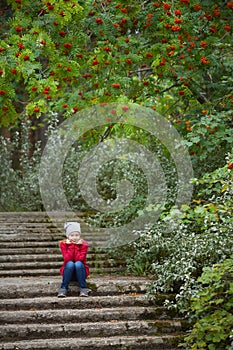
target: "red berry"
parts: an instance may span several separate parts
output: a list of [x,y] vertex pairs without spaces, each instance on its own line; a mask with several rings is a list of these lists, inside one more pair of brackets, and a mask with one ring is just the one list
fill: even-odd
[[73,45],[69,43],[65,43],[63,46],[67,49],[71,48],[72,46]]
[[20,32],[24,29],[22,27],[18,26],[14,29],[18,32]]
[[128,64],[132,64],[132,60],[131,59],[127,59],[124,61]]
[[104,21],[100,18],[96,18],[95,20],[97,24],[102,24],[103,22]]
[[24,45],[22,43],[18,43],[17,45],[20,49],[24,49]]
[[129,107],[125,105],[123,107],[122,105],[122,110],[125,112],[130,109],[129,108]]

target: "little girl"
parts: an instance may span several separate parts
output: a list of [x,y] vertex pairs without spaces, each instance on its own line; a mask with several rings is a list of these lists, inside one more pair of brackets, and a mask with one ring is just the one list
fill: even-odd
[[60,272],[63,277],[62,282],[60,288],[58,292],[58,297],[66,297],[69,286],[70,281],[77,281],[79,285],[80,289],[80,296],[87,297],[90,291],[86,286],[86,279],[89,274],[89,268],[86,263],[86,258],[88,247],[88,242],[84,241],[81,237],[81,230],[79,222],[66,222],[64,226],[67,238],[59,243],[60,248],[63,256],[64,262],[61,268],[60,267]]

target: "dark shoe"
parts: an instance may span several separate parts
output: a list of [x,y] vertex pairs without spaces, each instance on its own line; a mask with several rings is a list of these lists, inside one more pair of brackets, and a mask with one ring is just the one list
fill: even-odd
[[66,297],[67,295],[67,289],[65,288],[60,288],[58,291],[58,295],[56,296],[61,297]]
[[90,289],[86,288],[81,288],[80,291],[80,297],[88,297],[88,296],[91,291]]

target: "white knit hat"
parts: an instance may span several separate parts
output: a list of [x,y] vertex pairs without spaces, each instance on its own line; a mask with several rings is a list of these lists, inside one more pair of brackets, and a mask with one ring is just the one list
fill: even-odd
[[81,234],[81,228],[79,223],[77,222],[66,222],[64,225],[65,230],[67,238],[68,236],[69,238],[69,235],[73,232],[80,232]]

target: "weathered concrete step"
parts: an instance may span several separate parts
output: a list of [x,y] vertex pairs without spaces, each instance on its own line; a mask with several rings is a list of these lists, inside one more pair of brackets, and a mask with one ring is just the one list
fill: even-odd
[[[29,259],[32,257],[28,256],[28,260],[26,259],[25,258],[25,263],[22,259],[14,261],[12,258],[8,261],[1,262],[0,267],[0,273],[2,272],[1,270],[9,271],[21,269],[43,269],[60,268],[63,263],[63,260],[61,255],[56,258],[55,256],[49,259],[45,254],[41,259],[37,259],[36,257],[33,259]],[[88,264],[90,268],[93,267],[116,267],[116,263],[113,259],[109,259],[105,258],[96,260],[91,260],[88,256]]]
[[[37,224],[36,226],[33,224],[22,224],[24,225],[14,223],[6,224],[2,224],[0,221],[0,235],[11,235],[30,234],[34,234],[34,233],[38,235],[41,234],[46,235],[50,234],[51,235],[56,235],[59,237],[64,237],[65,235],[63,222],[63,225],[51,226],[47,223]],[[109,233],[107,228],[90,227],[86,226],[81,228],[82,236],[87,235],[91,236],[94,235],[98,235],[100,236],[104,234],[108,235]]]
[[[56,296],[58,288],[59,288],[62,280],[57,271],[57,276],[24,277],[16,277],[0,278],[0,299],[25,298],[25,297],[30,298],[46,296]],[[143,278],[131,276],[108,275],[106,274],[93,276],[92,274],[87,280],[88,288],[92,289],[92,295],[118,295],[124,293],[144,293],[146,290],[150,282],[147,278]],[[78,296],[78,288],[76,283],[71,283],[68,296]]]
[[16,339],[20,340],[33,339],[39,339],[47,337],[53,339],[57,339],[63,337],[83,337],[84,335],[87,337],[104,337],[120,335],[134,335],[138,334],[159,335],[166,333],[172,333],[181,332],[182,328],[181,322],[178,320],[166,321],[168,320],[146,320],[120,321],[112,319],[111,321],[107,322],[103,321],[82,323],[74,321],[70,323],[63,322],[57,323],[51,323],[41,324],[37,323],[29,324],[8,324],[0,327],[0,341],[11,341]]
[[[1,255],[0,253],[0,263],[19,262],[46,261],[50,262],[51,261],[56,261],[63,262],[62,254],[58,250],[58,252],[53,254],[49,254],[48,252],[43,252],[43,254],[40,253],[36,254],[30,253],[32,254],[22,254],[18,255],[16,254],[12,255],[12,252],[8,250],[8,255]],[[106,254],[100,253],[101,254],[95,253],[88,253],[88,262],[94,261],[98,261],[102,262],[107,261],[116,263],[116,261],[107,257]]]
[[[26,218],[28,217],[18,219],[17,217],[13,217],[11,218],[9,217],[4,219],[0,217],[0,227],[13,228],[31,227],[38,228],[36,227],[56,229],[58,228],[64,230],[64,223],[66,220],[66,218],[55,219],[57,220],[53,221],[55,222],[46,220],[46,218],[41,217],[40,220],[33,220],[33,218]],[[86,230],[91,230],[95,228],[95,227],[86,223],[82,218],[76,216],[75,221],[79,221],[81,225],[81,229]],[[103,228],[99,227],[97,227],[98,230],[102,230],[103,232]]]
[[[17,218],[13,218],[12,220],[5,219],[5,220],[0,217],[0,232],[4,232],[4,230],[11,231],[11,232],[29,228],[33,228],[37,229],[38,228],[45,229],[49,229],[59,231],[64,231],[64,222],[56,223],[47,222],[45,219],[41,218],[41,220],[35,220],[37,221],[30,220],[26,221],[22,220],[18,220]],[[88,227],[92,229],[92,226],[89,226],[85,225],[85,229]]]
[[[25,255],[29,254],[31,255],[36,254],[34,255],[41,254],[61,254],[60,248],[59,248],[58,244],[53,244],[53,246],[48,247],[39,246],[39,247],[35,245],[32,247],[25,247],[11,248],[13,247],[5,248],[0,248],[0,256],[19,255]],[[88,252],[88,256],[92,254],[98,255],[99,254],[107,255],[111,252],[106,249],[96,248],[89,246]]]
[[[74,309],[66,308],[68,309],[44,310],[31,310],[9,311],[1,311],[0,318],[0,324],[5,325],[39,323],[37,324],[48,323],[69,323],[78,322],[83,323],[92,322],[109,321],[113,320],[117,321],[134,320],[154,320],[153,322],[160,321],[155,325],[160,327],[161,331],[165,330],[173,325],[174,327],[173,332],[178,327],[178,323],[172,323],[176,320],[169,320],[169,318],[164,319],[164,309],[159,307],[151,306],[124,306],[122,307],[116,306],[113,308],[108,308]],[[182,322],[177,319],[180,322],[179,327],[181,327]],[[1,327],[0,332],[1,334]]]
[[[32,233],[28,232],[23,232],[18,234],[12,233],[5,234],[1,233],[0,236],[0,242],[4,242],[9,244],[10,246],[11,242],[36,242],[57,241],[59,244],[59,241],[64,239],[65,238],[64,234],[63,236],[55,234],[51,234],[51,232],[40,234],[41,233],[35,234],[33,231]],[[109,236],[93,232],[92,234],[88,233],[82,235],[83,239],[87,240],[88,241],[101,241],[99,242],[106,241],[109,237]]]
[[[26,269],[22,269],[18,270],[14,269],[10,270],[0,270],[0,278],[7,277],[11,277],[26,276],[30,277],[31,276],[57,276],[59,273],[59,269],[61,265],[59,264],[60,265],[56,268],[58,269],[53,268],[49,268],[45,266],[46,267],[37,268],[37,266]],[[91,273],[94,274],[107,273],[105,274],[112,273],[117,273],[124,272],[126,268],[122,267],[92,267],[91,269]]]
[[4,276],[4,272],[5,274],[20,270],[37,269],[51,269],[51,270],[55,269],[60,268],[62,264],[61,265],[62,260],[60,261],[58,261],[54,259],[54,262],[45,262],[41,261],[39,262],[35,261],[25,262],[16,262],[12,264],[12,262],[7,262],[1,263],[0,268],[0,275],[2,272]]
[[50,217],[55,217],[58,221],[59,219],[63,220],[68,217],[73,218],[71,219],[76,219],[80,217],[86,216],[91,213],[80,212],[76,211],[78,212],[57,211],[48,212],[44,211],[26,211],[22,212],[13,211],[9,212],[0,212],[0,218],[3,219],[11,220],[15,219],[20,220],[18,219],[27,220],[35,220],[38,218],[40,221],[43,217],[44,218],[49,221],[51,221]]
[[63,220],[68,217],[71,219],[76,219],[80,217],[86,217],[86,216],[94,214],[94,212],[86,212],[78,211],[74,212],[62,211],[54,211],[50,212],[42,211],[26,211],[20,212],[14,211],[10,211],[8,212],[0,212],[0,217],[2,218],[11,219],[15,218],[18,219],[20,218],[28,220],[32,219],[34,220],[44,218],[48,219],[50,222],[50,217],[52,217]]
[[109,350],[126,350],[145,350],[143,349],[152,350],[177,350],[176,346],[181,339],[181,336],[178,335],[174,336],[169,335],[159,336],[150,336],[146,335],[140,336],[125,336],[116,336],[101,338],[70,338],[66,339],[62,338],[58,339],[47,339],[19,341],[4,343],[0,344],[0,349],[3,350],[72,350],[88,350],[92,349]]
[[[1,250],[2,248],[5,249],[18,248],[18,249],[22,248],[45,247],[45,248],[52,247],[57,248],[59,245],[59,241],[40,241],[42,242],[34,241],[27,241],[13,242],[15,241],[10,242],[4,241],[5,242],[1,242]],[[89,248],[94,249],[105,249],[105,241],[94,241],[94,239],[91,243],[89,240]]]
[[[13,263],[5,264],[0,264],[0,277],[11,276],[40,276],[42,272],[44,275],[51,276],[58,274],[62,265],[62,261],[47,262],[35,261],[24,263],[24,267],[18,266],[14,268]],[[95,260],[97,261],[88,261],[88,265],[90,269],[91,273],[95,273],[96,274],[99,270],[99,273],[103,272],[110,273],[125,272],[126,269],[122,263],[122,265],[111,262],[106,260],[102,261]]]
[[[31,255],[36,254],[34,255],[41,254],[46,254],[50,253],[57,254],[61,254],[60,248],[59,248],[57,244],[56,246],[48,247],[27,247],[11,248],[13,247],[5,248],[0,248],[0,256],[2,257],[10,255],[20,255],[20,256],[29,254]],[[90,252],[90,248],[88,251],[88,255]],[[98,250],[96,250],[94,251],[98,253]]]
[[49,247],[53,247],[57,248],[59,246],[59,242],[55,241],[51,241],[43,242],[45,241],[40,242],[32,241],[13,242],[3,241],[5,242],[1,242],[1,249],[7,249],[18,248],[18,249],[30,247],[31,248],[43,247],[47,248]]
[[[0,299],[0,311],[10,311],[29,310],[34,311],[38,310],[75,309],[85,309],[96,308],[100,309],[106,307],[121,307],[125,306],[129,307],[136,306],[151,306],[152,302],[146,298],[144,294],[131,293],[129,294],[107,295],[96,296],[90,295],[89,298],[83,298],[76,296],[72,296],[65,298],[57,298],[56,296],[50,297],[19,298],[15,299]],[[162,306],[165,300],[170,298],[170,296],[165,294],[161,294],[157,296],[156,303],[152,303],[160,310],[160,318],[175,316],[174,311],[169,310]]]
[[[60,235],[64,234],[64,222],[59,222],[52,224],[48,222],[17,222],[17,218],[14,223],[14,221],[10,222],[1,222],[0,220],[0,233],[2,234],[6,233],[7,234],[11,233],[9,234],[28,232],[33,232],[38,233],[42,232],[47,233],[47,232],[60,234]],[[96,227],[85,224],[87,223],[82,223],[78,218],[78,220],[81,224],[81,229],[82,233],[88,232],[91,233],[95,232],[100,234],[108,231],[106,228]]]
[[[44,229],[49,229],[58,231],[57,230],[57,226],[55,223],[55,225],[51,223],[45,221],[37,222],[20,222],[15,219],[15,221],[10,221],[12,222],[7,221],[3,222],[0,221],[0,232],[4,232],[5,228],[7,230],[16,231],[24,229],[30,229],[32,228],[37,230],[38,228],[43,230]],[[62,223],[58,225],[63,229]]]

